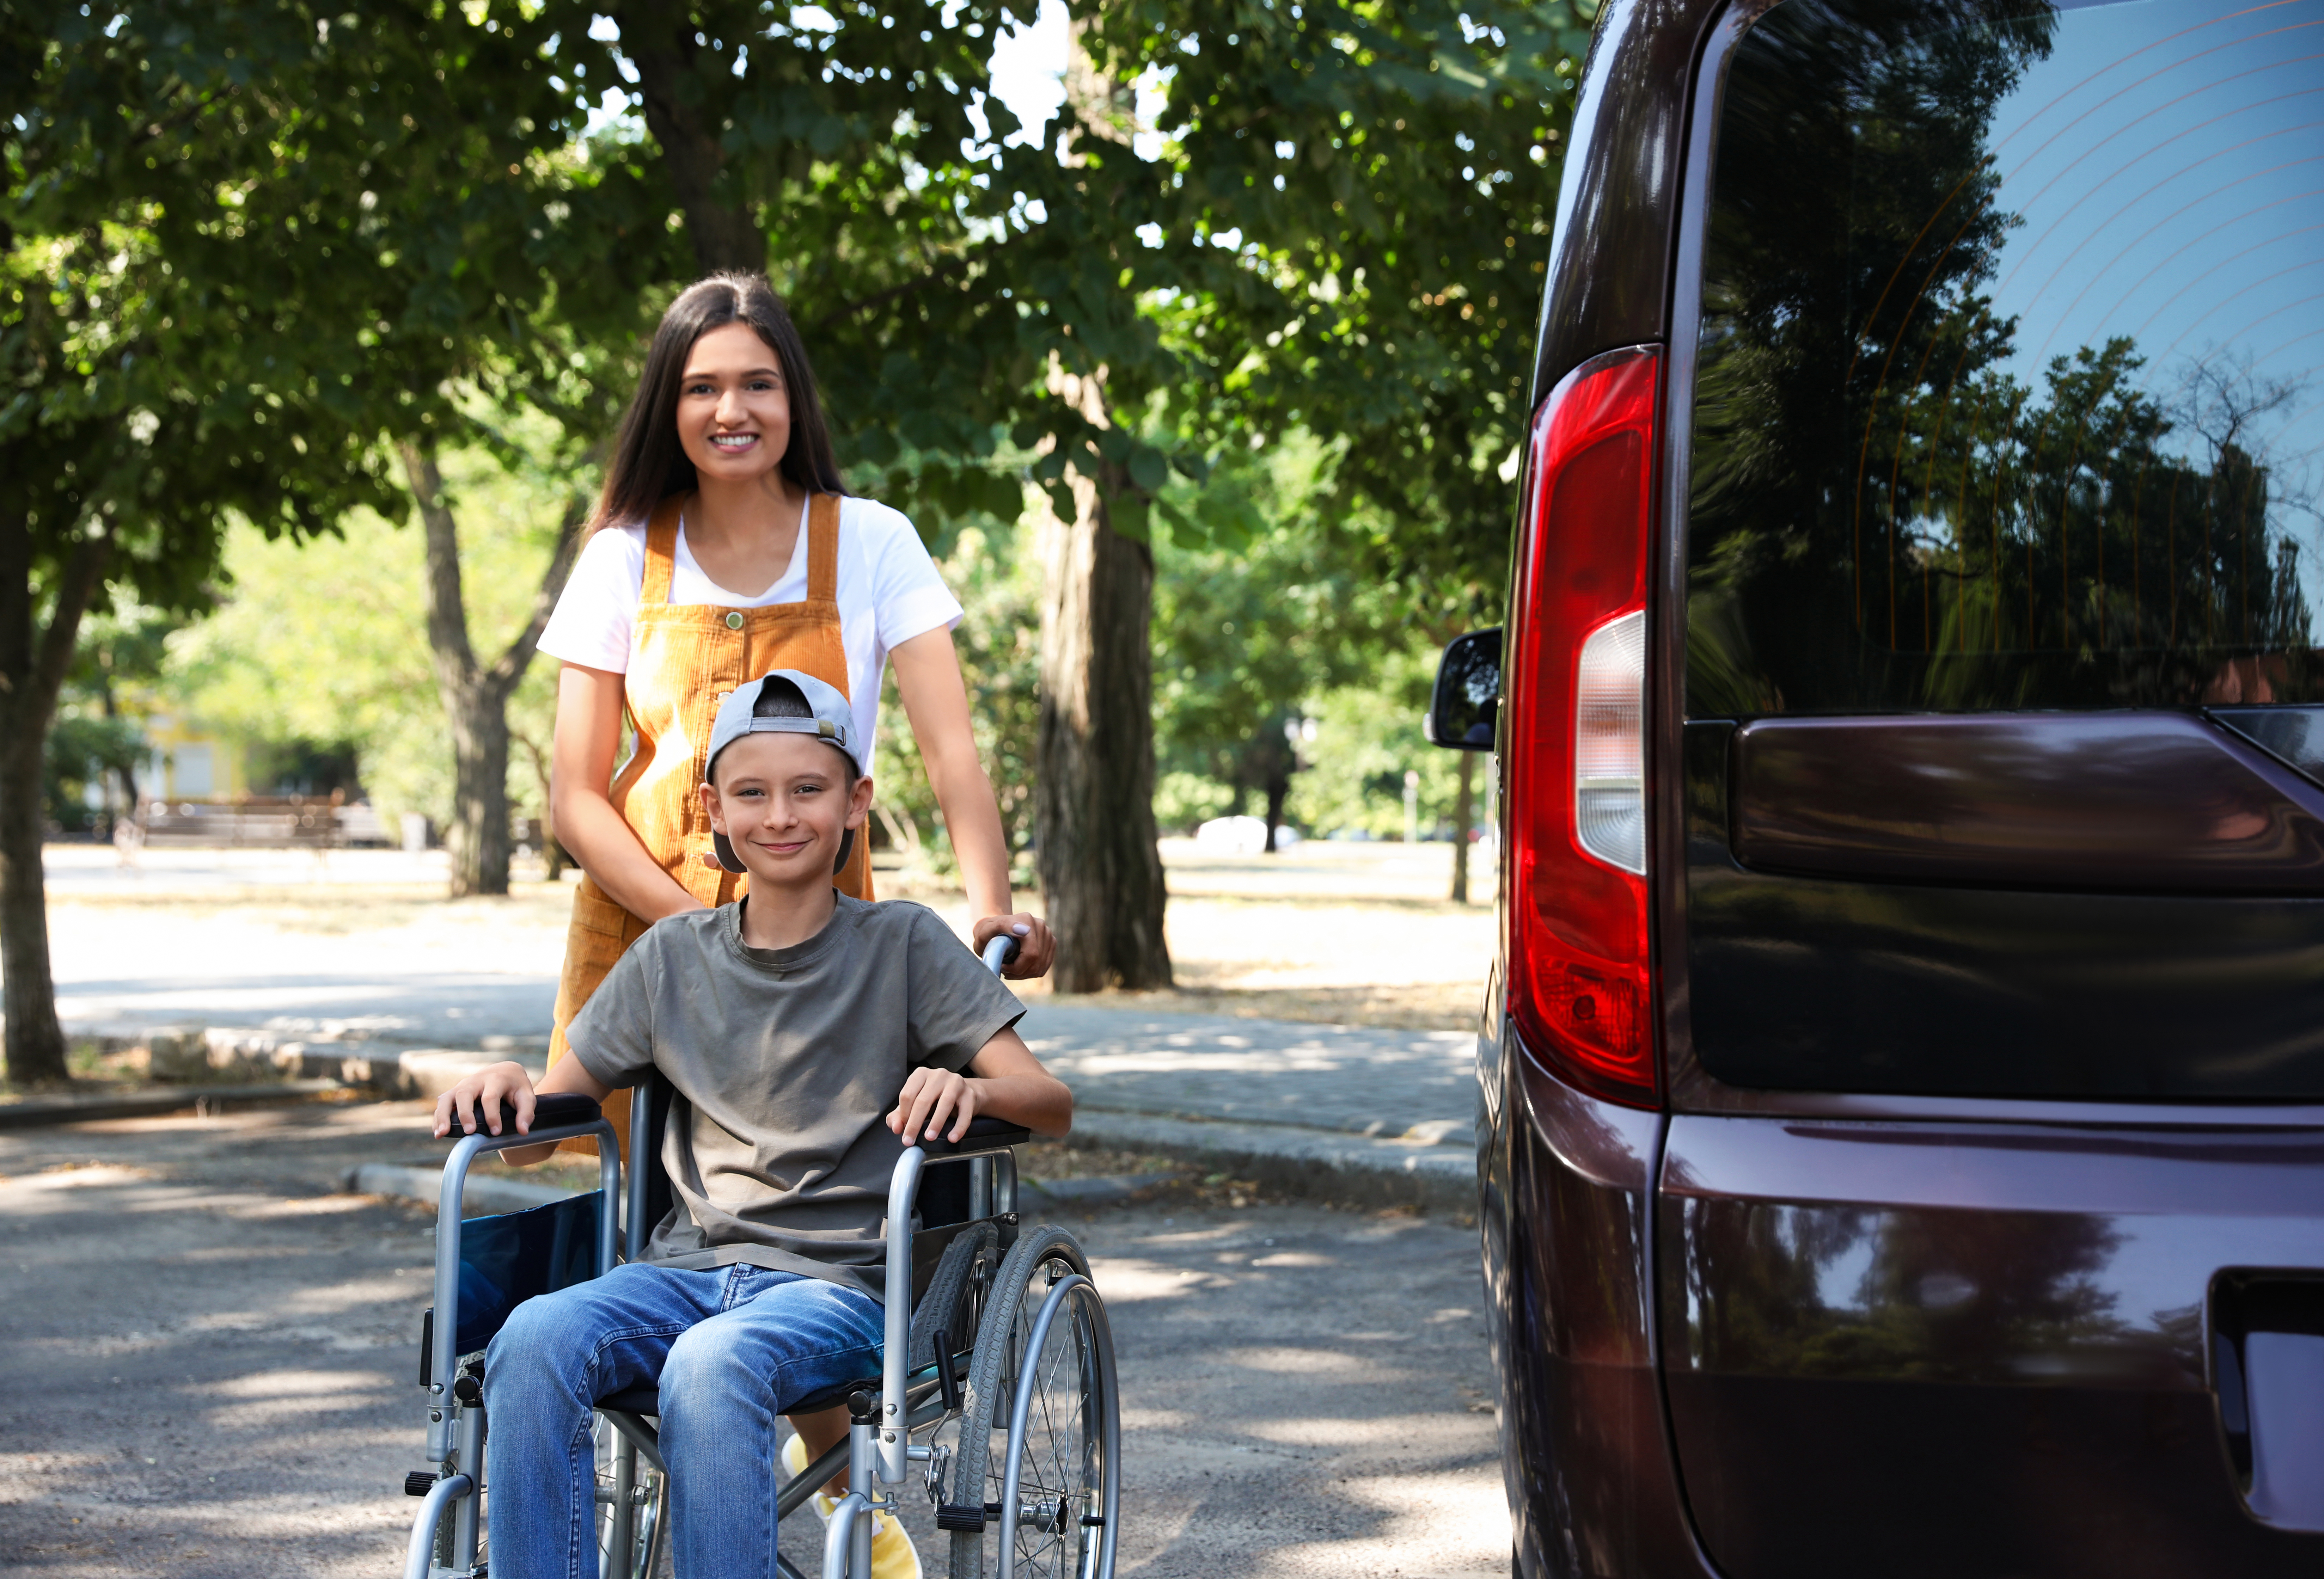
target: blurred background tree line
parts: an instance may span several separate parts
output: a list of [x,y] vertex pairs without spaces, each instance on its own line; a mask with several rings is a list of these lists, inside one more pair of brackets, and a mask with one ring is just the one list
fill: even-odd
[[[1157,834],[1232,812],[1323,833],[1400,833],[1408,771],[1428,828],[1470,823],[1467,763],[1421,748],[1416,725],[1437,643],[1498,613],[1536,311],[1571,91],[1595,6],[1137,0],[1042,18],[1027,0],[805,5],[501,4],[0,0],[0,919],[10,1078],[39,1080],[63,1068],[48,977],[39,846],[169,790],[166,731],[210,730],[235,754],[234,788],[356,796],[442,827],[457,895],[506,892],[513,818],[540,814],[553,677],[531,647],[576,546],[602,452],[661,305],[706,270],[763,268],[787,297],[818,366],[851,486],[912,516],[969,610],[957,637],[1006,822],[1064,941],[1061,987],[1167,985]],[[996,43],[1042,24],[1065,30],[1062,104],[1029,127],[992,90]],[[883,836],[942,867],[943,833],[900,727],[880,743]]]

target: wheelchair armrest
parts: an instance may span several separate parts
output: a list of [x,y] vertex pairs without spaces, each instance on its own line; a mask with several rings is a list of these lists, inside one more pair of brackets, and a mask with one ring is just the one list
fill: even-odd
[[980,1116],[972,1119],[965,1135],[956,1143],[943,1134],[921,1143],[929,1161],[1006,1151],[1031,1141],[1032,1135],[1028,1128],[1000,1118]]
[[[536,1096],[536,1110],[532,1124],[534,1130],[590,1124],[603,1116],[600,1102],[579,1093],[549,1093]],[[504,1129],[513,1123],[513,1110],[504,1101],[502,1115]]]
[[[599,1102],[580,1093],[550,1093],[537,1095],[531,1130],[536,1131],[589,1125],[603,1117]],[[503,1135],[515,1134],[515,1111],[512,1105],[503,1098],[500,1114]],[[460,1138],[456,1121],[453,1139]]]

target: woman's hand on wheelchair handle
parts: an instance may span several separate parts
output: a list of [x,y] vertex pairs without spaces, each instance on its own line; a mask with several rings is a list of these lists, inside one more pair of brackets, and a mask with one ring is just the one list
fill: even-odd
[[1046,975],[1054,961],[1056,945],[1055,934],[1040,918],[1028,913],[981,917],[973,923],[973,948],[981,956],[991,939],[1006,934],[1018,940],[1018,953],[1003,968],[1002,976],[1010,979],[1035,979]]
[[896,1108],[887,1116],[888,1126],[909,1146],[936,1135],[951,1119],[949,1138],[957,1142],[965,1133],[979,1106],[976,1082],[955,1072],[930,1067],[915,1070],[903,1086]]
[[450,1135],[456,1122],[462,1134],[475,1135],[481,1127],[496,1136],[503,1133],[500,1125],[501,1107],[504,1100],[515,1109],[515,1134],[529,1134],[537,1105],[529,1072],[522,1065],[510,1060],[470,1073],[438,1099],[433,1134],[439,1139]]

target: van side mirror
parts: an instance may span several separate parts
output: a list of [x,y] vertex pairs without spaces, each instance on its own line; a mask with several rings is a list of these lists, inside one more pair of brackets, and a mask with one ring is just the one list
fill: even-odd
[[1434,745],[1457,749],[1489,752],[1495,748],[1497,719],[1501,690],[1502,629],[1492,629],[1464,634],[1449,644],[1443,654],[1425,722],[1426,738]]

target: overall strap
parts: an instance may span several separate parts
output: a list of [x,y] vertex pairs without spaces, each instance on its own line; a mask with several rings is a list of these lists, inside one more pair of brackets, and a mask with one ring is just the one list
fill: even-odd
[[640,598],[641,606],[668,603],[671,589],[679,519],[684,496],[674,495],[663,500],[654,510],[647,528],[644,566]]
[[811,497],[807,521],[808,554],[807,599],[814,601],[834,601],[836,595],[836,565],[840,528],[841,497],[829,493],[818,493]]

